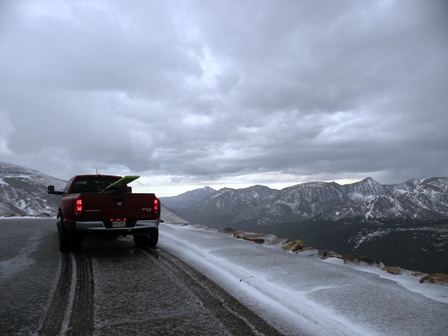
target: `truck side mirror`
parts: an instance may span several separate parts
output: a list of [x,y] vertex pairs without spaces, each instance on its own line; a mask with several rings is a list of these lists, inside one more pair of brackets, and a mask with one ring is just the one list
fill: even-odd
[[63,191],[55,191],[55,189],[53,185],[49,185],[47,190],[48,194],[63,195]]

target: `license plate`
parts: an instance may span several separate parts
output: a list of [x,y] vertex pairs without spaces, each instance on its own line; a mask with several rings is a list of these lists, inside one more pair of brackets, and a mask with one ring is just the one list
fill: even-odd
[[126,222],[124,221],[112,221],[112,228],[121,228],[126,227]]

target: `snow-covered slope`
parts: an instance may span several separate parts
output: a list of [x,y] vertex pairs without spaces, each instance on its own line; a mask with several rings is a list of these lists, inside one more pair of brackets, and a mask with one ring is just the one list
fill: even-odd
[[375,198],[375,197],[384,195],[388,195],[390,192],[387,187],[386,187],[369,177],[356,183],[345,185],[342,188],[349,198],[356,203],[362,203],[370,200]]
[[54,185],[58,188],[65,186],[66,182],[62,180],[54,178],[34,170],[7,163],[0,162],[0,216],[22,215],[28,215],[32,216],[41,215],[55,215],[59,198],[58,197],[47,193],[47,185]]
[[349,206],[339,209],[334,209],[320,216],[321,219],[339,220],[350,217],[361,217],[367,219],[397,219],[401,218],[420,219],[425,219],[444,218],[448,217],[448,178],[444,177],[424,179],[417,184],[415,180],[408,182],[408,187],[407,191],[403,191],[403,184],[396,186],[398,187],[389,186],[385,188],[383,193],[378,192],[375,196],[366,198],[366,201],[355,206]]
[[[276,209],[283,208],[283,212],[285,213],[289,211],[290,213],[286,221],[297,221],[297,218],[304,220],[310,219],[330,209],[339,208],[352,203],[351,200],[338,183],[311,182],[286,188],[281,191],[273,203],[273,205]],[[283,217],[278,210],[274,212],[275,217]]]

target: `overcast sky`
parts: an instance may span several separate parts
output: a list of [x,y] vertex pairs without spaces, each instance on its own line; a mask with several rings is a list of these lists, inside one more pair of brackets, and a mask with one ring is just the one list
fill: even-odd
[[369,176],[381,183],[399,183],[409,179],[448,175],[448,1],[379,1],[373,0],[329,1],[223,1],[114,1],[0,0],[0,161],[26,166],[62,179],[81,173],[139,174],[143,176],[134,186],[166,196],[207,185],[216,188],[262,184],[277,187],[312,181],[355,181]]

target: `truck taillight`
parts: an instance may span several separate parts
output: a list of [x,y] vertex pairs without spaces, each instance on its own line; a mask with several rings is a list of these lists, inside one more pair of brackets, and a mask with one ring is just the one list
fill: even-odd
[[153,207],[155,212],[159,210],[159,201],[158,199],[154,199],[154,202]]
[[82,199],[77,199],[76,201],[75,210],[76,212],[81,213],[83,208],[82,201]]

